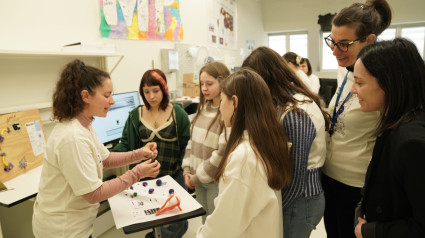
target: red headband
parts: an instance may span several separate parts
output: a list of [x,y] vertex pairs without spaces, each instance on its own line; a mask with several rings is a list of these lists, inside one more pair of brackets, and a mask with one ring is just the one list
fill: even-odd
[[156,72],[155,71],[151,71],[151,75],[160,82],[163,87],[165,94],[168,95],[168,87],[166,82],[163,77]]

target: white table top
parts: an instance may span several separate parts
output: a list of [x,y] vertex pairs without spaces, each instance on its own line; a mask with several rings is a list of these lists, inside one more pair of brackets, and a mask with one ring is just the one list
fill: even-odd
[[3,206],[9,207],[17,204],[35,196],[38,192],[41,173],[42,169],[42,165],[41,165],[23,174],[4,183],[8,190],[6,191],[0,191],[0,205]]

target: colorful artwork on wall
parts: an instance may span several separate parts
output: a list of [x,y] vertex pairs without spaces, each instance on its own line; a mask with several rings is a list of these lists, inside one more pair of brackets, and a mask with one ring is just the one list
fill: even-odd
[[180,13],[179,0],[100,0],[100,5],[101,21],[99,29],[102,37],[108,38],[123,39],[146,40],[157,40],[178,41],[183,40],[183,28]]
[[234,48],[236,39],[236,0],[207,0],[208,18],[208,37],[207,41],[213,45],[221,46],[227,48]]

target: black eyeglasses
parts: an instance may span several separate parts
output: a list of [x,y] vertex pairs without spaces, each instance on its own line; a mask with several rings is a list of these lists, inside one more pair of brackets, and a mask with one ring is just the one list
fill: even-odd
[[324,38],[324,39],[327,45],[328,46],[332,49],[330,50],[334,50],[335,45],[340,51],[347,52],[349,48],[349,46],[361,40],[359,39],[355,40],[348,43],[340,42],[336,42],[332,39],[330,35]]

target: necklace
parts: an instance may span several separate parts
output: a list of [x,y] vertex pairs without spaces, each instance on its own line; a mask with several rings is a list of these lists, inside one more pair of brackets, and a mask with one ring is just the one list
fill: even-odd
[[154,128],[157,128],[158,126],[158,120],[161,114],[160,110],[159,112],[158,110],[158,114],[155,118],[153,112],[151,112],[152,116],[154,119],[154,123],[153,124]]

